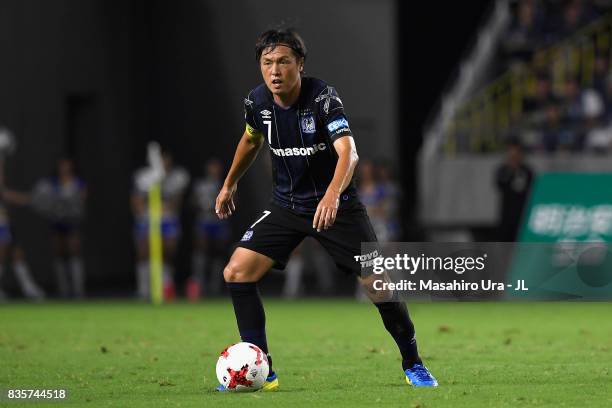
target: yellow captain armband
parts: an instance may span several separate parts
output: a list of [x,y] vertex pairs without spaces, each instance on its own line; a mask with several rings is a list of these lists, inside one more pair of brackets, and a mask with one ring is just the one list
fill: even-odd
[[247,123],[246,125],[245,132],[248,134],[249,138],[249,139],[254,140],[259,139],[263,137],[263,133],[256,129],[251,126]]

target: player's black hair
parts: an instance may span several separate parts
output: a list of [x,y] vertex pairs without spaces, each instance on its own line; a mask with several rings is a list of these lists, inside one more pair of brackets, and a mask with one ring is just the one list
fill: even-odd
[[271,29],[261,34],[257,40],[255,47],[255,53],[256,61],[259,62],[263,51],[269,48],[271,52],[277,45],[284,45],[290,47],[297,58],[301,58],[305,61],[307,54],[305,43],[299,34],[292,29]]

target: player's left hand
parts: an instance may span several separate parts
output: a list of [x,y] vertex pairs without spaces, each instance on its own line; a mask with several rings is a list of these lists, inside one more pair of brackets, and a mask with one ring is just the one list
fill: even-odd
[[322,228],[326,230],[334,224],[336,217],[339,204],[339,194],[333,191],[328,189],[322,200],[319,203],[316,210],[313,221],[313,228],[320,232]]

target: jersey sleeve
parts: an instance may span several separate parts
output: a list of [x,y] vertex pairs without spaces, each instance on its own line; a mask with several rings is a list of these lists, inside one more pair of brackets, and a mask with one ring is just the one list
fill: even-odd
[[263,135],[260,129],[259,129],[255,120],[253,105],[254,102],[251,98],[251,93],[244,99],[245,123],[246,121],[245,131],[251,139],[258,139],[264,136]]
[[317,104],[319,114],[327,131],[332,143],[339,138],[345,136],[352,136],[352,132],[350,128],[348,120],[345,114],[343,104],[337,92],[334,87],[328,86],[316,97],[315,101]]

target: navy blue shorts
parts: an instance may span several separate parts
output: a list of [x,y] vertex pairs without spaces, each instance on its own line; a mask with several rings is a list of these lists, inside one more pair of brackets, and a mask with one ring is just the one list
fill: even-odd
[[361,255],[361,242],[376,242],[377,239],[364,206],[360,202],[348,208],[344,208],[338,212],[335,222],[329,229],[318,232],[312,227],[314,215],[297,212],[288,208],[284,208],[272,203],[254,222],[247,230],[237,246],[249,249],[269,257],[275,261],[275,268],[284,269],[291,253],[300,242],[307,237],[311,237],[318,241],[329,254],[339,269],[345,273],[360,276],[361,272],[361,263],[354,258]]

